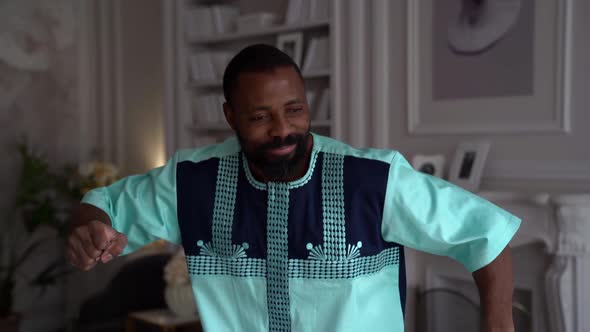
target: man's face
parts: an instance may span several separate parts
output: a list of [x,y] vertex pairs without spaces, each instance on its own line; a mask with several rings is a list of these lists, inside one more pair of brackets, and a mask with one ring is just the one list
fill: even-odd
[[304,84],[295,69],[286,66],[278,68],[271,72],[240,73],[237,86],[233,94],[231,106],[226,104],[224,108],[227,120],[236,133],[248,161],[252,164],[270,181],[286,181],[292,178],[304,167],[308,154],[310,119],[309,109],[305,96]]

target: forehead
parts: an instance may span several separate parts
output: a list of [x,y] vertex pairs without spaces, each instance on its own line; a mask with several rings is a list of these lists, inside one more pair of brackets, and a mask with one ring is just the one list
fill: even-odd
[[248,72],[240,73],[237,80],[236,88],[234,93],[236,101],[241,102],[253,102],[275,98],[284,98],[298,96],[304,93],[304,85],[302,80],[296,70],[290,67],[280,67],[271,71],[257,72]]

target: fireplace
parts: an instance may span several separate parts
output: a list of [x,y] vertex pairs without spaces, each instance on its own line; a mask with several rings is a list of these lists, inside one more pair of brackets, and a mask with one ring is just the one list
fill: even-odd
[[[590,326],[590,286],[586,285],[585,280],[590,280],[590,233],[590,195],[562,195],[553,197],[546,194],[529,195],[525,194],[487,192],[480,195],[520,217],[523,221],[517,234],[510,244],[513,253],[515,291],[513,305],[515,332],[578,332],[587,331]],[[436,259],[429,262],[426,268],[426,280],[425,289],[419,297],[418,304],[419,315],[426,318],[416,325],[418,331],[438,332],[455,331],[478,331],[479,321],[479,299],[476,287],[470,274],[458,263],[449,259]]]

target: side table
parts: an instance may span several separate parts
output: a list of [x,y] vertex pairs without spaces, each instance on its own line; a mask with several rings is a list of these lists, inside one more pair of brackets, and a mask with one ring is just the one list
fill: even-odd
[[193,326],[195,332],[202,332],[202,328],[198,316],[184,317],[179,317],[167,309],[157,309],[153,310],[134,312],[130,313],[127,318],[126,328],[126,332],[136,332],[137,322],[147,323],[148,324],[159,327],[164,332],[175,332],[177,327],[184,327]]

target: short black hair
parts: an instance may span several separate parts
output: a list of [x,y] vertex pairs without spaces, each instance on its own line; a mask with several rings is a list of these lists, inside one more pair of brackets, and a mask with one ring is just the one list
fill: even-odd
[[280,67],[293,67],[303,81],[300,69],[291,57],[277,48],[273,46],[265,44],[254,44],[243,49],[231,59],[224,72],[223,79],[223,91],[225,99],[231,106],[231,100],[232,94],[236,88],[238,78],[240,73],[251,72],[271,72]]

